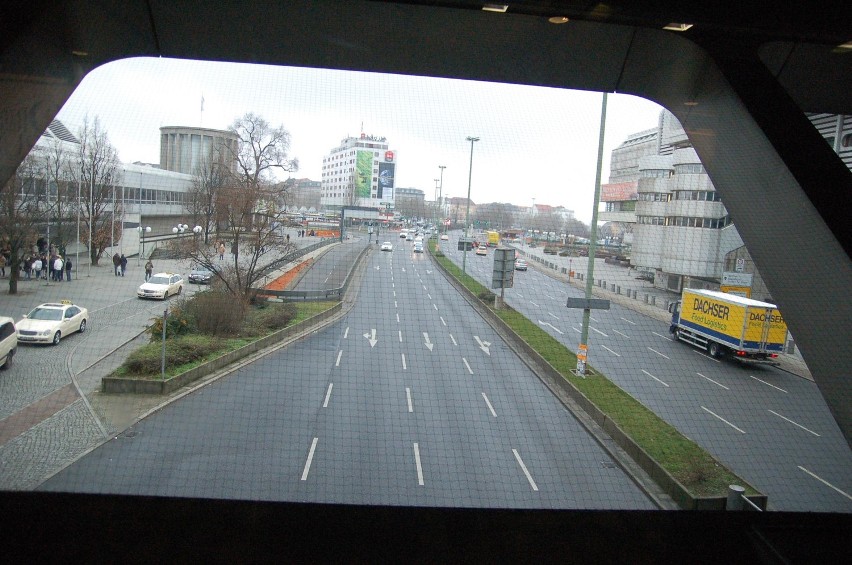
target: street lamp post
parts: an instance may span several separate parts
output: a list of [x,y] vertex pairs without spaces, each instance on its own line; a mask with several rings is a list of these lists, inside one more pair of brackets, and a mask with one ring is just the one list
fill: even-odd
[[137,228],[138,234],[139,232],[140,246],[141,250],[138,256],[137,265],[140,265],[141,259],[144,254],[144,240],[145,234],[151,232],[151,227],[147,226],[143,228],[141,225]]
[[465,139],[471,143],[469,173],[469,179],[467,197],[466,207],[463,256],[463,274],[466,274],[466,259],[468,248],[469,211],[470,205],[470,199],[472,175],[472,163],[474,143],[481,139],[477,137],[469,136]]
[[[443,222],[443,215],[444,217],[443,208],[443,199],[442,195],[443,181],[443,173],[446,166],[442,165],[439,165],[440,173],[439,196],[438,195],[439,217],[439,221]],[[440,225],[436,226],[436,230],[440,233]],[[446,233],[446,227],[445,230]]]

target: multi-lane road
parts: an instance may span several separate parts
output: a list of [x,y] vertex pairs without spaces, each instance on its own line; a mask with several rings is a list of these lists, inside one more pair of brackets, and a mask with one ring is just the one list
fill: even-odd
[[[732,361],[714,359],[683,343],[670,340],[668,324],[612,302],[610,310],[593,310],[588,331],[590,364],[769,496],[770,509],[798,511],[852,511],[852,454],[814,383],[768,365],[742,366]],[[575,352],[580,339],[582,311],[566,309],[566,298],[584,296],[582,291],[535,270],[533,262],[528,272],[515,272],[514,287],[506,290],[506,302]],[[493,258],[491,250],[486,258],[468,252],[467,272],[490,287]],[[457,265],[463,263],[454,238],[441,248]]]
[[[337,323],[252,364],[145,419],[118,440],[105,444],[43,485],[45,490],[54,490],[372,504],[532,508],[654,508],[650,500],[502,342],[433,266],[426,254],[413,254],[409,245],[397,242],[394,252],[373,251],[366,262],[356,305]],[[331,267],[326,261],[313,267],[321,277]]]

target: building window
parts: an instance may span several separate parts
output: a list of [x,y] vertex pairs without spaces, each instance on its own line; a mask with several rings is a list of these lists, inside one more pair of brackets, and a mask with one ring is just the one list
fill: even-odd
[[695,164],[682,164],[674,166],[674,174],[701,174],[706,172],[702,164],[699,163]]

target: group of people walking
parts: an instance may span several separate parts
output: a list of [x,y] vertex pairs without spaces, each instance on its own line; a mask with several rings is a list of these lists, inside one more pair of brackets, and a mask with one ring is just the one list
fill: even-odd
[[114,267],[114,272],[115,276],[125,276],[128,261],[126,257],[123,253],[121,254],[115,253],[112,258],[112,260]]
[[[72,278],[73,264],[70,257],[66,256],[64,259],[57,252],[49,255],[45,253],[41,254],[36,253],[25,257],[21,264],[21,269],[24,275],[24,280],[50,280],[56,282],[61,282],[64,280],[70,282]],[[1,271],[0,276],[5,276],[5,260]]]

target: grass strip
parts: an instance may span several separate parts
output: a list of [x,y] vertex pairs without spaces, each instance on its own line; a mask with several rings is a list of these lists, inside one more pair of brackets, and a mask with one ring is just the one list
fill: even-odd
[[[647,453],[695,496],[726,496],[728,485],[737,484],[745,486],[747,494],[758,494],[756,490],[721,464],[707,452],[629,394],[596,370],[596,376],[585,378],[577,377],[571,372],[576,366],[576,355],[545,331],[518,312],[507,306],[498,310],[483,302],[519,336],[614,422]],[[467,275],[454,263],[440,253],[435,253],[435,244],[430,242],[433,257],[451,274],[476,296],[489,290]]]

